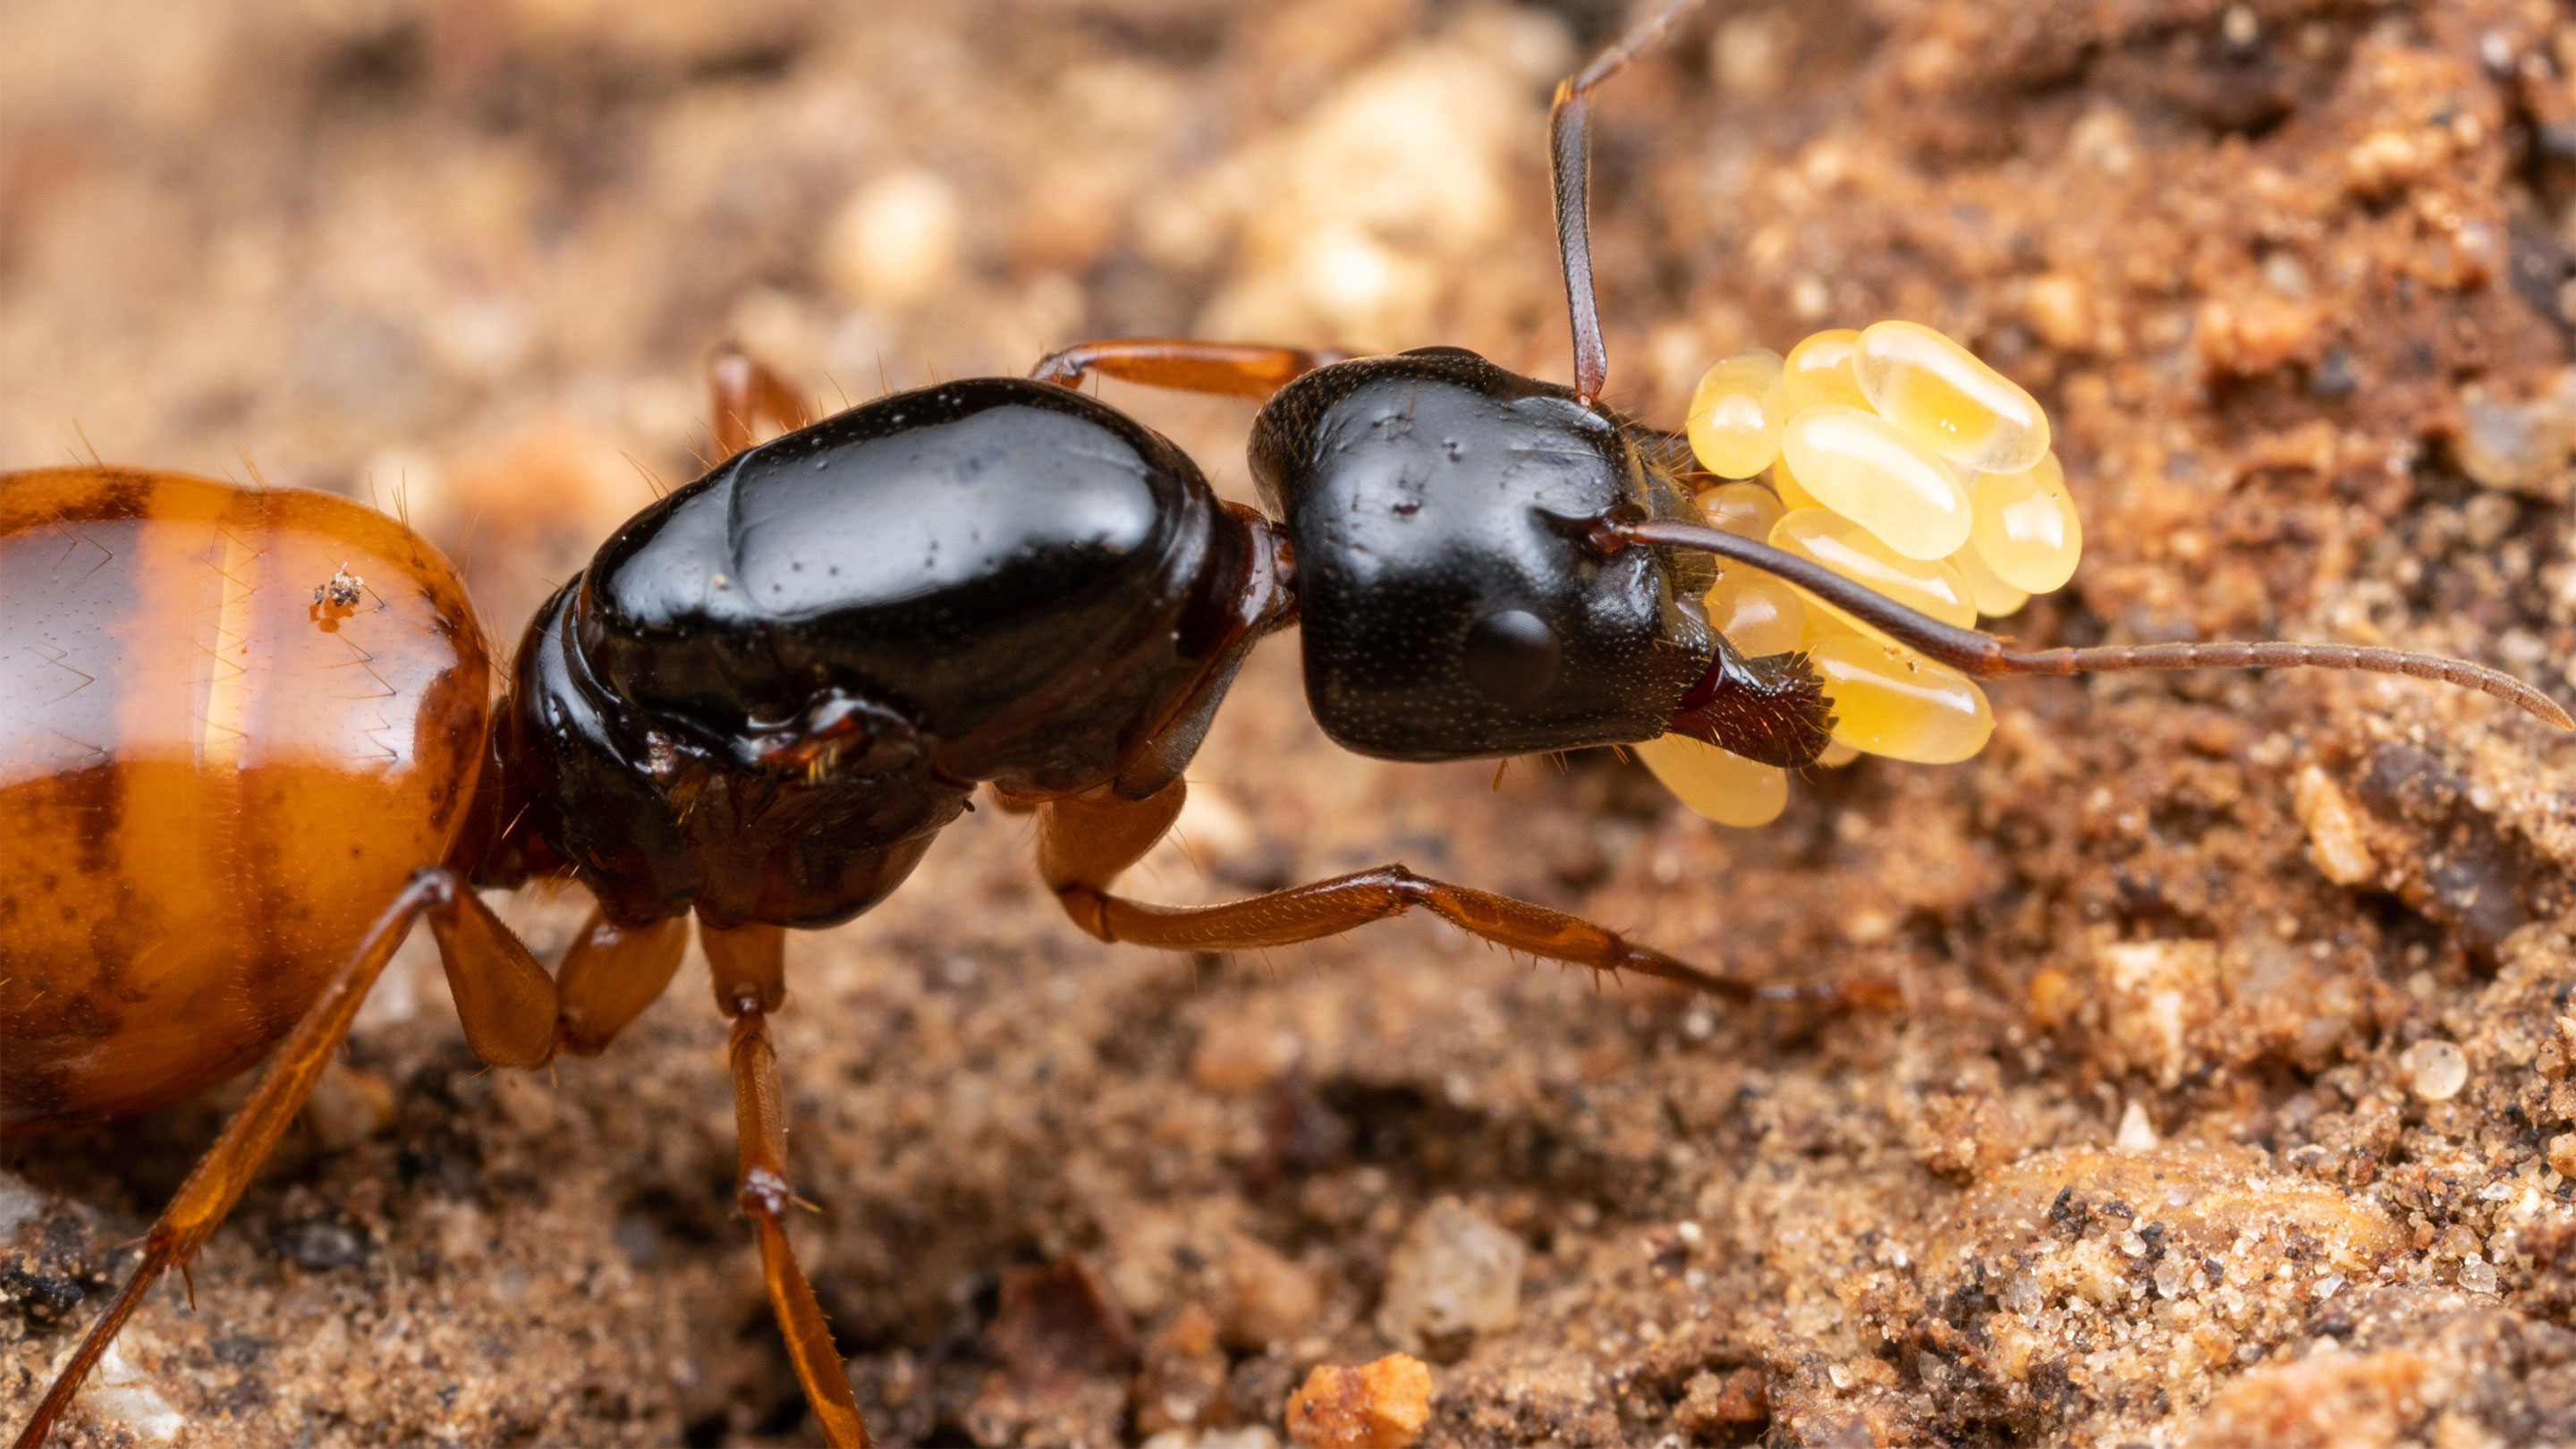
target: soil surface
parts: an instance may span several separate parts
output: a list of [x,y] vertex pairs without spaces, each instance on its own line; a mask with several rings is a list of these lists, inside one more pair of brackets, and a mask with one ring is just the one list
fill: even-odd
[[[1993,744],[1970,764],[1817,770],[1774,825],[1732,832],[1691,816],[1622,758],[1392,766],[1334,750],[1306,714],[1291,640],[1258,654],[1193,768],[1192,813],[1128,888],[1206,901],[1389,860],[1585,914],[1690,958],[1776,981],[1894,979],[1901,1010],[1728,1010],[1652,984],[1528,966],[1416,919],[1265,957],[1185,959],[1092,942],[1031,874],[1026,818],[984,809],[953,827],[898,896],[851,927],[794,938],[780,1042],[803,1213],[792,1230],[876,1430],[891,1442],[1270,1444],[1309,1369],[1412,1351],[1431,1365],[1426,1444],[2483,1444],[2576,1441],[2575,745],[2488,699],[2380,677],[2188,675],[2001,684]],[[1023,3],[0,0],[0,468],[102,458],[375,497],[461,557],[501,643],[611,526],[705,455],[704,357],[730,335],[833,405],[942,377],[1014,371],[1083,336],[1162,332],[1385,348],[1458,343],[1540,376],[1568,375],[1541,146],[1548,89],[1627,18],[1610,0],[1521,8],[1491,0],[1027,0]],[[1872,1],[1744,6],[1692,20],[1600,103],[1596,241],[1616,403],[1669,427],[1705,366],[1738,347],[1902,315],[1962,337],[2048,405],[2090,545],[2073,587],[2011,623],[2036,644],[2269,636],[2403,644],[2501,664],[2566,697],[2576,617],[2567,360],[2576,289],[2576,25],[2546,2]],[[378,991],[312,1111],[177,1289],[155,1298],[60,1438],[65,1444],[792,1443],[812,1434],[737,1216],[723,1030],[698,963],[606,1055],[532,1075],[481,1070],[417,941]],[[244,1083],[120,1124],[0,1147],[0,1423],[15,1427]],[[1247,405],[1107,388],[1244,498]],[[528,894],[505,907],[542,955],[560,948],[583,903]]]

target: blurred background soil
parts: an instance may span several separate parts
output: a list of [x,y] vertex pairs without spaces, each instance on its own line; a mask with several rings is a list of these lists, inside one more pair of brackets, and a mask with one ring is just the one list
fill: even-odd
[[[1293,644],[1260,653],[1194,768],[1191,814],[1130,888],[1199,901],[1391,860],[1591,915],[1690,958],[1773,979],[1894,977],[1906,1007],[1824,1020],[1514,962],[1421,920],[1261,958],[1190,960],[1090,942],[1035,884],[1023,817],[970,815],[893,901],[849,928],[794,939],[782,1037],[804,1257],[878,1432],[895,1442],[1269,1444],[1306,1370],[1409,1348],[1434,1365],[1429,1444],[2497,1444],[2576,1440],[2574,746],[2491,701],[2378,678],[2191,676],[2003,684],[1993,745],[1968,766],[1818,770],[1775,825],[1736,833],[1699,821],[1611,752],[1511,765],[1389,766],[1334,751],[1304,713]],[[1628,18],[1616,0],[966,3],[0,0],[0,468],[104,459],[346,492],[396,507],[464,563],[500,642],[629,510],[698,471],[707,352],[735,336],[829,405],[956,375],[1015,371],[1080,337],[1150,331],[1385,348],[1459,343],[1541,376],[1567,375],[1541,145],[1549,86]],[[2048,404],[2092,547],[2071,591],[2012,624],[2035,643],[2287,635],[2446,649],[2571,692],[2570,329],[2576,315],[2576,23],[2541,0],[1753,4],[1694,19],[1600,106],[1596,233],[1616,403],[1670,427],[1703,367],[1734,348],[1905,315],[1963,337]],[[794,1443],[811,1432],[731,1204],[733,1121],[701,965],[604,1056],[529,1076],[479,1070],[418,942],[379,990],[312,1112],[194,1268],[139,1318],[65,1443]],[[0,1148],[0,1418],[15,1426],[242,1084],[125,1123]],[[1244,497],[1248,405],[1107,389]],[[526,897],[507,907],[542,953],[559,949],[582,903]]]

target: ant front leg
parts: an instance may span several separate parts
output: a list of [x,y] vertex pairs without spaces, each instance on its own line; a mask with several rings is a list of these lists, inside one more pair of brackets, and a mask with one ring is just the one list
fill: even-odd
[[1068,348],[1044,358],[1032,372],[1031,378],[1077,388],[1087,374],[1097,373],[1144,386],[1265,401],[1282,387],[1310,370],[1346,359],[1350,354],[1335,350],[1314,350],[1272,345],[1139,337],[1099,340]]
[[1040,872],[1078,926],[1101,940],[1188,951],[1234,951],[1280,946],[1332,936],[1421,907],[1477,937],[1534,956],[1603,971],[1629,971],[1673,981],[1741,1004],[1765,1000],[1813,1000],[1837,1007],[1887,999],[1886,983],[1816,988],[1770,985],[1707,972],[1579,918],[1515,899],[1422,876],[1397,863],[1313,883],[1209,907],[1162,907],[1108,894],[1107,884],[1158,841],[1179,813],[1186,784],[1176,781],[1145,801],[1122,800],[1105,788],[1047,802],[1039,811]]
[[845,1368],[811,1288],[797,1264],[783,1228],[782,1213],[794,1199],[786,1168],[786,1109],[766,1020],[784,1002],[783,928],[757,924],[714,930],[701,923],[701,941],[707,955],[718,1007],[734,1022],[728,1049],[737,1110],[738,1152],[737,1201],[756,1226],[766,1287],[792,1363],[827,1444],[865,1449],[870,1441]]
[[420,917],[429,918],[471,1047],[491,1066],[534,1068],[552,1057],[557,1009],[552,983],[527,950],[452,870],[431,867],[415,874],[288,1035],[261,1081],[149,1231],[140,1265],[58,1375],[15,1442],[18,1449],[38,1449],[82,1382],[164,1271],[184,1265],[223,1220],[309,1097],[376,978]]

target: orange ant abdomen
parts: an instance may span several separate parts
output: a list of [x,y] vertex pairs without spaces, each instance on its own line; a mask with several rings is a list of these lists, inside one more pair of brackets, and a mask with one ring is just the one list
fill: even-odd
[[413,870],[442,860],[459,828],[480,764],[491,665],[461,584],[447,560],[400,523],[356,502],[308,491],[246,488],[179,474],[87,467],[15,475],[0,493],[0,1020],[0,1137],[116,1117],[163,1103],[243,1071],[294,1024]]

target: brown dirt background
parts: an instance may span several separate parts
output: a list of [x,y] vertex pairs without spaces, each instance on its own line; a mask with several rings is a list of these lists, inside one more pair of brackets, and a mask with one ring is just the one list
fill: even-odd
[[[1906,1009],[1823,1021],[1514,963],[1420,921],[1260,959],[1188,960],[1094,944],[1063,922],[1026,867],[1026,822],[986,810],[960,823],[896,900],[849,928],[795,940],[782,1044],[805,1215],[795,1235],[879,1432],[897,1442],[1263,1444],[1307,1367],[1386,1353],[1376,1316],[1397,1242],[1448,1197],[1526,1245],[1517,1322],[1433,1342],[1432,1444],[2490,1444],[2576,1441],[2576,1047],[2571,746],[2489,701],[2376,678],[2183,676],[2002,685],[1994,744],[1971,765],[1820,771],[1773,826],[1733,833],[1697,820],[1608,753],[1513,766],[1396,767],[1339,754],[1311,726],[1285,642],[1258,656],[1193,771],[1200,805],[1137,888],[1194,900],[1391,859],[1585,913],[1693,958],[1776,979],[1894,976]],[[391,498],[466,563],[496,638],[706,442],[698,367],[731,334],[825,399],[1003,370],[1084,335],[1166,331],[1392,347],[1444,342],[1565,375],[1540,136],[1549,83],[1624,20],[1620,5],[1362,0],[963,3],[0,0],[0,468],[105,458]],[[1902,314],[1966,338],[2048,403],[2091,543],[2074,588],[2015,623],[2038,642],[2258,636],[2385,640],[2503,663],[2566,695],[2576,601],[2562,438],[2526,448],[2521,493],[2472,484],[2458,435],[2473,401],[2547,397],[2569,349],[2576,27],[2547,3],[1868,2],[1743,7],[1695,20],[1602,104],[1596,230],[1617,401],[1669,426],[1705,364],[1735,347]],[[124,1356],[198,1444],[797,1442],[809,1430],[730,1202],[732,1117],[698,965],[606,1056],[533,1077],[479,1071],[417,948],[384,985],[318,1106],[195,1266],[196,1311],[166,1294],[125,1335]],[[240,1084],[120,1125],[0,1148],[0,1417],[14,1425],[228,1105]],[[1110,389],[1246,498],[1243,406]],[[98,1399],[62,1442],[135,1443],[147,1427]],[[577,901],[510,905],[541,952],[559,948]],[[2466,1087],[2430,1101],[2422,1040],[2465,1052]]]

